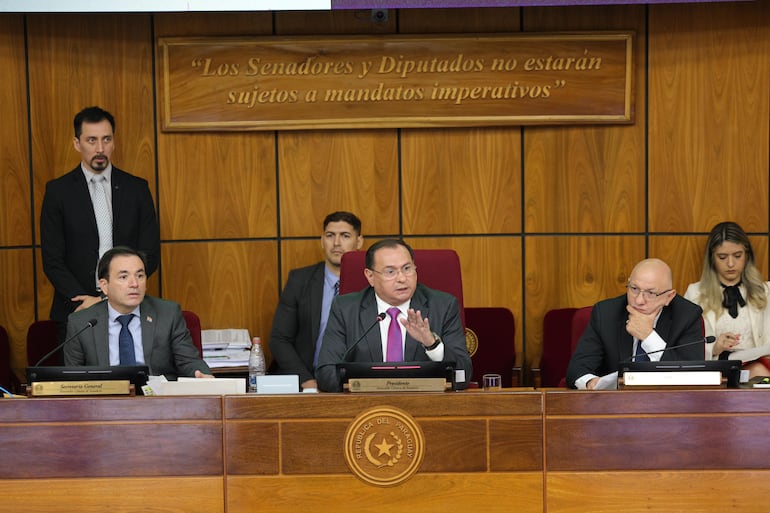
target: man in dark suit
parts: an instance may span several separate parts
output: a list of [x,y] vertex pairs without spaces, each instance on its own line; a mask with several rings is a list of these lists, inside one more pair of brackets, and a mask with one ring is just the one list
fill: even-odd
[[[106,299],[88,308],[75,312],[68,317],[67,338],[78,335],[64,346],[64,363],[68,366],[105,366],[147,364],[152,375],[162,375],[173,381],[179,376],[213,377],[209,368],[194,345],[179,305],[173,302],[146,296],[146,284],[145,261],[140,253],[128,247],[116,247],[107,251],[100,261],[98,267],[101,288]],[[96,327],[77,333],[93,319],[97,320]]]
[[275,312],[269,341],[275,367],[271,372],[298,375],[303,389],[318,387],[314,378],[315,364],[332,301],[338,292],[341,258],[344,253],[360,249],[363,243],[360,219],[350,212],[333,212],[324,219],[321,246],[324,253],[324,261],[291,271]]
[[[600,385],[601,376],[608,375],[618,370],[619,363],[634,358],[638,361],[683,360],[704,360],[705,343],[677,347],[702,338],[701,308],[678,295],[673,288],[672,272],[666,263],[658,259],[648,259],[640,262],[635,266],[629,278],[625,295],[599,302],[593,308],[590,321],[579,341],[567,368],[567,383],[572,388],[593,389]],[[648,355],[644,353],[659,351]]]
[[[399,361],[454,361],[458,372],[457,386],[463,389],[472,375],[472,363],[466,347],[457,298],[452,295],[417,284],[417,272],[411,247],[401,240],[387,239],[376,243],[367,250],[365,274],[371,287],[360,292],[340,296],[333,302],[316,369],[316,377],[320,390],[334,392],[340,390],[336,367],[350,348],[349,361],[370,362]],[[387,314],[373,329],[367,330],[375,324],[381,311]]]
[[[153,202],[147,181],[113,167],[110,160],[114,147],[114,135],[115,123],[112,115],[98,107],[87,107],[74,117],[74,147],[81,155],[81,164],[68,173],[47,183],[40,219],[41,249],[44,272],[54,287],[54,295],[49,316],[59,325],[59,336],[62,341],[67,317],[74,310],[87,308],[99,301],[96,268],[99,259],[108,248],[123,244],[147,254],[147,274],[151,274],[157,269],[160,253],[159,229]],[[100,200],[105,209],[100,209]]]

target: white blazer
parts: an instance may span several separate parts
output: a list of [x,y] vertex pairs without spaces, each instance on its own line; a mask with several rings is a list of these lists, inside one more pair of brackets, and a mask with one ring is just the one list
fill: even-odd
[[[770,356],[770,282],[765,282],[765,289],[768,299],[768,305],[762,311],[747,303],[746,308],[750,318],[752,334],[754,341],[754,347],[741,349],[732,353],[729,359],[733,360],[752,361],[762,356]],[[706,336],[719,337],[715,330],[717,319],[715,311],[704,312],[703,317]],[[700,281],[689,285],[684,297],[696,304],[700,304]],[[706,344],[705,359],[715,359],[712,353],[714,343]]]

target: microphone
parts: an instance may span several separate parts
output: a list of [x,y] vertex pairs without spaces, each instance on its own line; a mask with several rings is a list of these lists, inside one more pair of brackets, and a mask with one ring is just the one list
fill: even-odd
[[630,363],[634,361],[634,359],[640,356],[654,354],[664,352],[668,350],[681,348],[693,345],[700,344],[706,344],[715,342],[716,338],[713,336],[709,336],[705,337],[702,337],[697,340],[674,346],[668,346],[662,349],[646,352],[640,354],[634,355],[630,358],[619,362],[622,364]]
[[58,345],[52,350],[41,358],[35,365],[35,367],[40,366],[40,364],[46,360],[50,357],[55,353],[61,349],[69,342],[74,339],[88,328],[93,328],[97,323],[97,319],[95,318],[90,320],[89,320],[87,324],[70,337],[65,340],[65,341]]
[[357,345],[364,339],[369,332],[383,320],[384,320],[387,314],[384,312],[382,312],[377,315],[375,322],[370,325],[364,332],[345,352],[342,357],[341,362],[346,362],[348,357],[352,352]]

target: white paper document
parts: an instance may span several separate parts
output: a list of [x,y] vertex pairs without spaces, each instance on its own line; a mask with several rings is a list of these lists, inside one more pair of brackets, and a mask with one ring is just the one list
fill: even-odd
[[144,389],[145,395],[167,396],[172,395],[219,395],[242,394],[246,394],[246,380],[243,378],[193,378],[181,377],[176,381],[168,381],[163,377],[151,377]]
[[593,390],[617,390],[618,373],[617,371],[600,377],[598,382]]
[[244,329],[214,329],[212,330],[202,330],[201,335],[203,354],[203,359],[212,369],[217,368],[248,366],[249,352],[251,341],[248,330]]

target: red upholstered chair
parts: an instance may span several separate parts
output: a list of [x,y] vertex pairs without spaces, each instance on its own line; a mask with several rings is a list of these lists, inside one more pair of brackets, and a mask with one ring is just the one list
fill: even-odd
[[[40,320],[32,323],[28,329],[27,336],[27,362],[28,366],[35,366],[41,358],[55,348],[59,344],[56,323],[52,320]],[[53,354],[45,361],[40,365],[49,366],[59,366],[63,365],[63,352],[60,350]]]
[[184,317],[194,345],[198,350],[202,359],[203,355],[201,332],[201,325],[199,317],[193,311],[183,310],[182,313]]
[[[463,298],[462,279],[459,257],[455,251],[450,249],[414,249],[414,259],[418,274],[418,282],[428,287],[446,292],[455,296],[458,300],[462,324],[465,326],[465,315]],[[369,286],[364,273],[366,251],[353,251],[344,254],[341,261],[340,284],[340,294],[344,294],[359,291]]]
[[[593,306],[588,306],[577,309],[572,317],[570,325],[570,338],[569,359],[574,352],[578,342],[590,321],[590,318]],[[567,387],[566,378],[566,367],[565,369],[565,374],[561,379],[559,383],[559,387]]]
[[473,367],[473,374],[471,381],[481,385],[483,375],[489,373],[500,374],[504,387],[512,386],[516,387],[522,385],[521,366],[517,366],[517,356],[515,346],[515,326],[514,317],[509,309],[500,307],[466,307],[465,311],[467,324],[466,329],[466,344],[472,359]]
[[578,341],[582,335],[590,321],[593,306],[588,306],[577,309],[577,310],[572,318],[571,325],[571,333],[570,356],[573,354]]
[[542,355],[539,363],[532,368],[534,387],[556,387],[560,385],[560,380],[565,376],[568,363],[571,356],[570,346],[571,342],[571,321],[578,308],[564,308],[547,311],[543,320],[543,336]]

